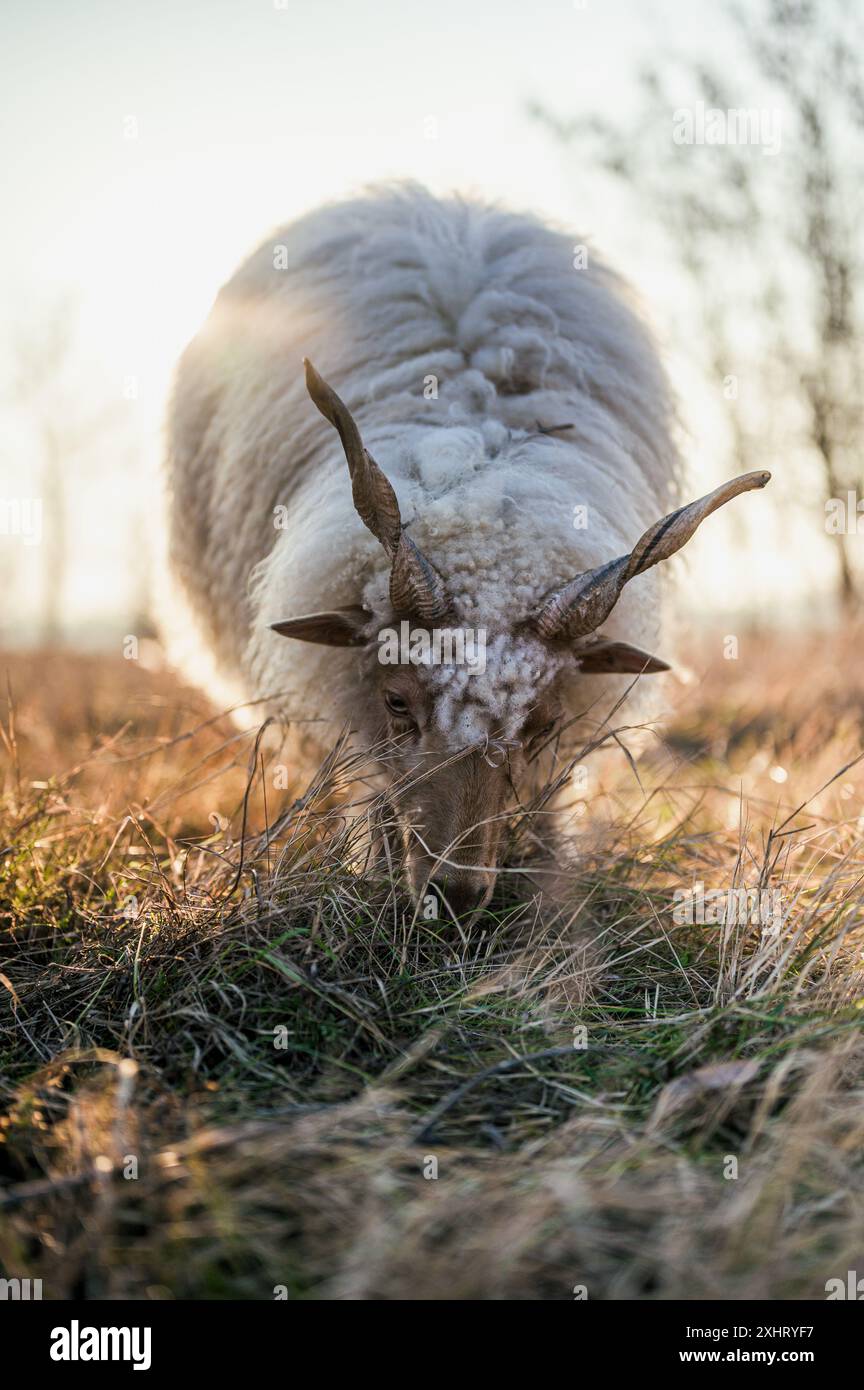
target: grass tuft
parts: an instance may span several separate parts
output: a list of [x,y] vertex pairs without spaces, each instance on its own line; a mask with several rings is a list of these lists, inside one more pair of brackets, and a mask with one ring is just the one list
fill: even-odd
[[[700,659],[699,679],[679,688],[671,720],[632,767],[624,753],[589,762],[588,790],[571,793],[555,864],[524,818],[491,907],[472,928],[418,919],[370,842],[376,809],[370,795],[359,820],[344,814],[361,766],[340,744],[309,786],[274,790],[279,750],[238,728],[167,674],[120,660],[47,652],[7,657],[0,861],[0,1266],[5,1277],[42,1278],[46,1298],[167,1298],[568,1299],[583,1285],[591,1298],[822,1298],[826,1280],[864,1266],[864,1009],[861,823],[864,668],[847,636],[753,641],[747,662]],[[757,889],[782,905],[781,925],[680,920],[680,894],[700,881],[706,890]]]

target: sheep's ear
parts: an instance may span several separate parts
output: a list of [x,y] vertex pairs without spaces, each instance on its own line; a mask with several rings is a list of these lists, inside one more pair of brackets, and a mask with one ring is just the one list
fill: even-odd
[[272,630],[286,637],[329,646],[350,646],[363,645],[365,641],[363,633],[371,615],[368,611],[358,606],[342,608],[303,616],[271,624]]
[[584,649],[576,651],[575,656],[583,673],[613,673],[650,674],[670,670],[669,664],[658,658],[638,648],[626,643],[601,640]]

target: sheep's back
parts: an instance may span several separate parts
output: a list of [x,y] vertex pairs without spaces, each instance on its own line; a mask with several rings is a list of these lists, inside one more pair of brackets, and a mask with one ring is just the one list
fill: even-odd
[[[269,237],[222,290],[206,324],[181,359],[169,415],[168,446],[172,562],[222,663],[239,671],[249,664],[249,629],[279,614],[263,610],[280,602],[286,616],[316,593],[322,602],[385,561],[352,513],[344,459],[336,435],[315,411],[304,389],[301,358],[308,355],[350,406],[369,446],[389,473],[422,544],[425,514],[476,485],[490,488],[477,463],[514,473],[513,450],[521,451],[521,494],[513,526],[549,459],[552,483],[542,505],[554,510],[555,555],[540,577],[545,587],[637,534],[665,509],[675,484],[669,393],[654,350],[618,279],[589,253],[587,266],[575,268],[573,239],[530,217],[459,199],[440,200],[410,188],[377,194],[316,211]],[[580,536],[570,514],[587,492],[595,512],[595,531]],[[447,556],[427,533],[432,558],[447,572]],[[274,673],[252,640],[252,667]],[[541,434],[537,426],[571,425],[555,439]],[[437,454],[441,467],[418,468],[418,457]],[[322,530],[322,546],[309,545],[309,528]],[[460,433],[476,437],[477,447],[458,446]]]

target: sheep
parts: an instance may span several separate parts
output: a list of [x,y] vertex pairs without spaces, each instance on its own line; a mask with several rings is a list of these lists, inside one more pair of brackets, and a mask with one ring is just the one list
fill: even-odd
[[[474,914],[489,901],[497,873],[502,826],[536,751],[557,737],[559,757],[574,748],[574,716],[596,701],[598,673],[611,677],[613,695],[635,676],[669,669],[650,652],[659,633],[660,602],[655,565],[681,548],[706,516],[740,492],[765,485],[769,473],[746,474],[676,512],[680,471],[672,397],[656,350],[621,280],[594,254],[574,256],[573,239],[536,219],[465,198],[440,199],[412,186],[381,190],[313,212],[267,239],[229,281],[179,364],[167,422],[171,563],[221,671],[252,700],[266,700],[302,732],[298,757],[319,758],[345,723],[374,754],[402,841],[409,888],[418,902],[436,894],[454,913]],[[383,662],[381,636],[470,632],[483,638],[483,662],[400,658]]]

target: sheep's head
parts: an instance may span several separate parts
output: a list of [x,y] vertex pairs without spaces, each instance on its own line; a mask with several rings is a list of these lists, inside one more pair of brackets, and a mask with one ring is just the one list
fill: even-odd
[[274,630],[293,639],[357,648],[368,696],[357,717],[389,780],[388,794],[404,845],[408,877],[415,900],[437,893],[456,914],[474,913],[489,900],[495,880],[506,811],[518,802],[527,767],[552,740],[562,715],[557,686],[575,667],[587,674],[647,674],[668,669],[666,663],[638,648],[597,635],[628,581],[678,551],[709,514],[742,492],[767,484],[769,472],[744,474],[657,522],[639,539],[631,551],[550,591],[534,613],[515,616],[507,632],[481,633],[461,628],[444,580],[403,529],[395,491],[362,442],[359,430],[346,406],[307,361],[306,382],[314,403],[339,433],[347,459],[356,511],[384,548],[390,563],[389,614],[373,614],[358,605],[273,623]]

